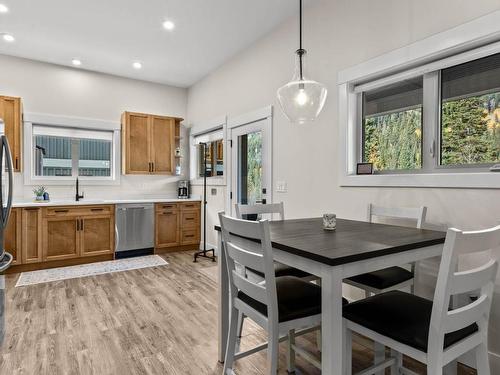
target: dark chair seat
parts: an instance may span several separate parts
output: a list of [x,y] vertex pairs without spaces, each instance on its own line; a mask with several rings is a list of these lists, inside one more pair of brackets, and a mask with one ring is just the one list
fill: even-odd
[[[344,318],[390,338],[424,352],[427,352],[428,339],[432,308],[432,301],[407,293],[399,291],[391,291],[377,295],[350,304],[343,307],[343,314]],[[448,347],[478,331],[478,327],[475,323],[456,332],[451,332],[445,335],[444,348]]]
[[401,267],[392,267],[348,278],[348,280],[377,289],[381,290],[392,287],[406,281],[411,280],[414,276],[412,272],[405,269]]
[[[278,262],[274,262],[275,275],[276,277],[289,276],[294,276],[300,278],[309,277],[312,275],[306,272],[283,264]],[[251,272],[263,278],[264,278],[264,273],[253,269],[247,268],[247,271]]]
[[[306,317],[321,313],[321,287],[315,284],[305,281],[293,276],[276,277],[276,286],[278,303],[279,317],[279,322],[283,322]],[[260,302],[239,291],[238,298],[262,314],[267,316],[267,306]],[[347,304],[347,300],[344,299],[342,303]]]

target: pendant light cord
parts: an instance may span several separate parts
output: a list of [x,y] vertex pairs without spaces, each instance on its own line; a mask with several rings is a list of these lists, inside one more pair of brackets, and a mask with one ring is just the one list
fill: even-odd
[[299,50],[298,48],[297,53],[299,56],[299,70],[300,78],[301,82],[304,78],[304,74],[302,72],[302,58],[305,54],[306,53],[305,49],[302,48],[302,0],[299,0]]

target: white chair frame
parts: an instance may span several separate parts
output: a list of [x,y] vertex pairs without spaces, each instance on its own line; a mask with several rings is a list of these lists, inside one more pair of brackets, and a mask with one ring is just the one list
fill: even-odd
[[242,219],[243,215],[254,214],[279,214],[281,220],[285,220],[284,207],[283,201],[279,203],[265,204],[246,205],[242,204],[235,204],[235,210],[237,218]]
[[[232,369],[235,360],[240,359],[263,349],[267,348],[267,363],[268,373],[273,375],[277,373],[278,365],[278,346],[280,341],[284,341],[291,335],[292,339],[288,339],[287,365],[289,370],[293,370],[294,366],[295,346],[293,338],[298,335],[318,329],[321,321],[321,313],[303,318],[280,323],[278,318],[279,314],[276,286],[269,227],[269,221],[263,220],[257,222],[231,218],[219,212],[223,245],[223,249],[226,255],[229,279],[230,303],[230,318],[229,331],[223,375],[233,374]],[[239,347],[237,333],[239,312],[250,318],[268,332],[268,342],[245,352],[236,353]],[[248,278],[236,270],[236,263],[263,272],[265,276],[264,282],[257,282]],[[240,290],[247,295],[267,306],[267,316],[262,314],[237,297]]]
[[[379,206],[369,203],[367,211],[367,218],[368,222],[373,222],[373,217],[381,217],[397,219],[401,219],[416,220],[416,228],[421,229],[426,219],[427,208],[424,206],[416,208],[404,207],[387,207]],[[415,276],[413,278],[399,284],[383,289],[374,288],[348,279],[344,280],[344,283],[364,290],[366,298],[370,296],[370,295],[377,294],[393,290],[400,290],[409,287],[413,295],[414,291],[414,286]],[[411,272],[415,275],[416,266],[414,262],[411,265]]]
[[[386,346],[391,347],[392,357],[384,360],[358,374],[371,374],[391,366],[391,374],[405,374],[416,375],[402,366],[402,354],[413,358],[427,365],[427,375],[438,375],[443,373],[443,367],[456,361],[460,356],[471,351],[475,352],[478,375],[490,375],[487,345],[488,345],[488,325],[496,277],[498,269],[498,261],[491,256],[488,262],[479,267],[470,270],[457,272],[458,259],[461,255],[495,250],[500,248],[500,226],[497,227],[480,231],[465,232],[455,229],[448,230],[441,261],[433,304],[428,342],[428,349],[426,353],[406,345],[345,319],[344,324],[346,344],[346,366],[347,374],[351,374],[352,348],[352,332],[356,332]],[[467,327],[475,322],[480,329],[476,332],[443,350],[445,334]],[[477,300],[454,310],[449,310],[450,300],[455,295],[479,291]]]

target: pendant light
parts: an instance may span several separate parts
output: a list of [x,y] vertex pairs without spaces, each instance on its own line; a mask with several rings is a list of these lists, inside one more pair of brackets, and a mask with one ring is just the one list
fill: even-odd
[[281,107],[284,113],[291,122],[301,124],[315,120],[323,108],[327,95],[327,89],[323,84],[307,78],[304,72],[306,50],[302,48],[302,0],[299,0],[299,48],[296,52],[296,65],[294,74],[291,81],[278,89],[277,96]]

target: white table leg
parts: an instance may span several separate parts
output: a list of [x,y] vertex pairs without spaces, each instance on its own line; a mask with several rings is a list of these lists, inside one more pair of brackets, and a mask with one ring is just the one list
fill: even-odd
[[342,308],[342,273],[340,269],[331,268],[322,275],[322,356],[322,374],[329,375],[343,375],[343,331]]
[[220,363],[224,362],[225,355],[226,351],[228,330],[229,328],[229,282],[227,272],[227,268],[225,254],[222,247],[222,236],[220,230],[217,233],[218,251],[219,249],[218,264],[218,307],[219,305],[218,314],[218,359]]

